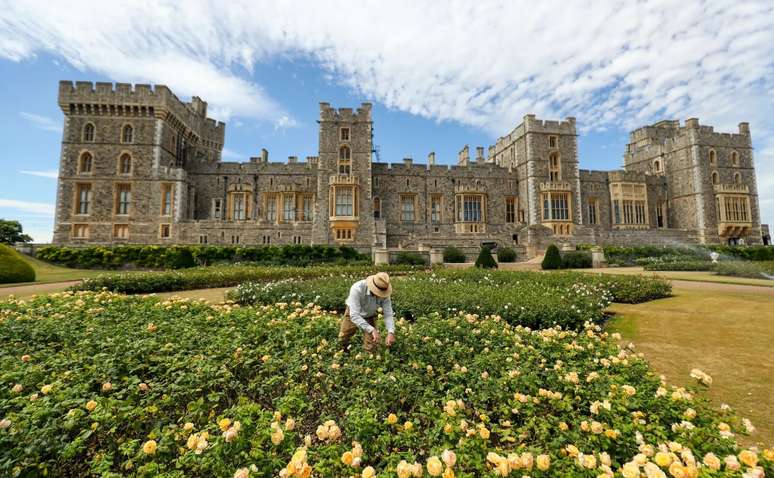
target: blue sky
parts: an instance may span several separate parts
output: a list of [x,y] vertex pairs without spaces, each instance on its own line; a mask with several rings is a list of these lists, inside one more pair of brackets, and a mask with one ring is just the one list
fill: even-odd
[[0,217],[19,219],[37,242],[50,239],[63,117],[55,101],[59,79],[166,84],[183,100],[197,94],[210,104],[210,116],[227,122],[224,160],[243,161],[265,147],[274,161],[316,154],[318,102],[355,107],[365,100],[374,103],[375,142],[380,148],[382,161],[397,162],[407,156],[423,162],[432,150],[440,163],[454,163],[462,146],[486,146],[515,126],[527,112],[551,120],[575,115],[580,129],[579,154],[582,169],[610,169],[620,167],[629,129],[666,118],[683,119],[695,116],[719,130],[734,132],[739,121],[751,122],[764,222],[774,222],[774,89],[774,5],[764,1],[693,1],[661,0],[657,2],[450,2],[443,9],[431,2],[414,1],[305,4],[230,2],[228,8],[203,0],[180,3],[162,0],[148,5],[120,2],[51,4],[46,2],[0,2],[0,98],[4,105],[0,186]]

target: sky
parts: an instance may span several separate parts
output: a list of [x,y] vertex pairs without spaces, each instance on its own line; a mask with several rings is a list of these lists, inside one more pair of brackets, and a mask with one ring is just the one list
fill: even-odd
[[245,161],[265,147],[274,161],[317,154],[319,101],[346,108],[372,101],[375,137],[381,162],[399,162],[406,156],[423,163],[432,150],[440,163],[453,164],[461,147],[487,146],[513,129],[529,112],[545,119],[577,118],[580,166],[584,169],[619,169],[630,130],[664,119],[696,118],[722,132],[736,132],[739,121],[750,122],[763,223],[774,223],[774,49],[774,2],[729,0],[557,1],[332,1],[257,2],[247,1],[49,2],[0,0],[0,101],[4,107],[0,122],[0,218],[19,220],[37,243],[51,240],[63,118],[56,99],[59,80],[166,84],[184,101],[196,95],[209,103],[209,116],[227,122],[224,161]]

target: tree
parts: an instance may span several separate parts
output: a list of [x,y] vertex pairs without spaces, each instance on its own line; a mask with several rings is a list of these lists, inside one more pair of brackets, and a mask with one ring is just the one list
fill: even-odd
[[562,266],[562,259],[561,255],[557,246],[552,243],[547,249],[547,250],[542,263],[542,269],[546,270],[555,269],[560,269]]
[[490,247],[482,246],[478,257],[475,263],[475,267],[480,268],[485,268],[490,269],[498,267],[492,255]]
[[0,219],[0,243],[9,244],[13,244],[19,242],[27,243],[32,241],[32,238],[28,235],[23,233],[22,225],[18,221],[10,220]]

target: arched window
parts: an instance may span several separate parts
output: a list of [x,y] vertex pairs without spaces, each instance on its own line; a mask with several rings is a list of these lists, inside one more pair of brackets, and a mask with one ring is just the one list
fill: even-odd
[[122,130],[121,141],[124,143],[132,143],[133,141],[133,127],[130,125],[125,125]]
[[95,139],[95,128],[93,124],[92,123],[88,123],[84,126],[83,135],[83,141],[86,142],[93,142]]
[[87,152],[83,152],[79,158],[78,167],[78,173],[91,173],[92,169],[93,157],[91,153]]
[[734,150],[731,154],[732,165],[735,167],[737,167],[739,166],[739,162],[738,153],[735,151]]
[[710,150],[709,153],[709,159],[710,165],[714,166],[716,163],[716,154],[715,150]]
[[555,152],[550,154],[549,159],[549,181],[561,181],[561,168],[560,161],[558,153]]
[[657,172],[657,173],[662,171],[661,162],[660,160],[655,160],[654,163],[654,171]]
[[717,171],[713,171],[712,174],[712,184],[715,185],[719,184],[719,175]]
[[132,160],[130,154],[124,152],[119,159],[119,174],[125,174],[123,175],[131,174],[132,166]]
[[737,173],[734,173],[734,184],[740,185],[741,183],[742,185],[741,175],[739,172],[735,172]]

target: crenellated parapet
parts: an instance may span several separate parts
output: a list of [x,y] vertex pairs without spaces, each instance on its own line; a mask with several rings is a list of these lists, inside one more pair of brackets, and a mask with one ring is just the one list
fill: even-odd
[[351,108],[337,108],[331,107],[329,103],[325,102],[320,102],[320,116],[319,120],[322,122],[326,121],[339,122],[371,122],[372,120],[371,114],[372,104],[368,102],[362,103],[360,107],[355,110]]

